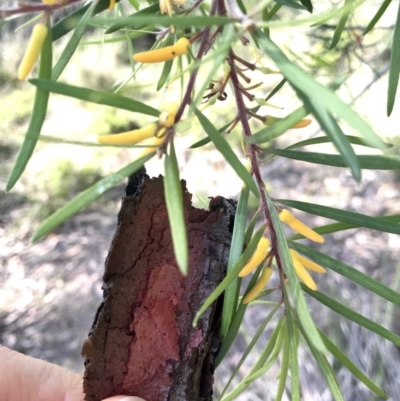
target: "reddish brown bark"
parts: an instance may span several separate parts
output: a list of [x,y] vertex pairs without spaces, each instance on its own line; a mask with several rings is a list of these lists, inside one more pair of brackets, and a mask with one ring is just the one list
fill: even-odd
[[139,174],[130,183],[127,190],[138,189],[137,193],[124,199],[118,220],[118,227],[106,263],[104,278],[104,302],[100,307],[88,340],[84,344],[82,352],[85,360],[84,390],[87,401],[99,401],[107,397],[120,394],[140,396],[147,401],[199,401],[212,399],[212,391],[214,358],[219,346],[218,332],[220,315],[220,303],[215,304],[205,312],[196,328],[192,328],[193,317],[203,302],[224,277],[230,242],[230,215],[221,198],[214,199],[211,211],[193,208],[191,204],[191,196],[183,185],[185,213],[189,242],[190,264],[188,277],[183,277],[176,266],[164,198],[162,177],[150,179],[146,176],[142,186]]

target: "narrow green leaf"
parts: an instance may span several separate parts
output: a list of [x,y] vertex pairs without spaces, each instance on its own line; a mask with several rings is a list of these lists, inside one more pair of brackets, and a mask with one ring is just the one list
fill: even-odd
[[308,345],[318,365],[318,366],[326,381],[333,397],[337,401],[344,401],[335,373],[326,358],[325,355],[315,348],[309,336],[306,328],[300,327],[300,330]]
[[187,275],[188,271],[188,261],[189,257],[188,250],[188,243],[185,220],[182,190],[179,174],[179,169],[173,142],[171,142],[169,154],[165,156],[165,168],[164,187],[166,203],[174,250],[176,260],[180,270],[183,275]]
[[303,5],[307,10],[308,11],[311,13],[313,12],[313,5],[311,1],[312,0],[300,0],[301,4],[303,4]]
[[[41,131],[46,115],[49,96],[49,92],[47,90],[37,87],[35,95],[33,107],[28,127],[26,132],[25,137],[17,156],[6,185],[6,191],[11,190],[25,170],[26,166],[32,155]],[[52,42],[51,31],[49,30],[43,45],[40,57],[38,76],[43,79],[48,79],[51,77],[52,57]]]
[[291,0],[274,0],[278,3],[294,9],[305,10],[306,10],[306,7],[301,4],[296,2],[297,1]]
[[[341,156],[337,155],[328,154],[312,152],[297,151],[269,148],[267,151],[276,155],[296,160],[317,164],[327,165],[335,167],[347,167]],[[361,169],[382,170],[400,170],[400,156],[365,155],[358,155],[357,158]]]
[[158,117],[160,113],[159,111],[141,102],[131,99],[127,97],[112,93],[95,90],[69,85],[62,83],[49,80],[39,79],[33,79],[29,81],[39,88],[47,90],[51,92],[75,98],[93,103],[105,105],[121,109],[144,114],[156,117]]
[[138,16],[136,12],[135,16],[117,17],[110,18],[104,17],[98,17],[92,18],[92,23],[102,25],[107,25],[112,24],[112,26],[119,24],[119,26],[124,25],[124,26],[133,25],[137,28],[140,28],[146,25],[159,25],[168,27],[172,25],[178,28],[196,27],[220,26],[236,22],[236,19],[228,17],[218,16],[180,16],[176,15],[171,17],[154,15],[142,15]]
[[[330,139],[325,136],[321,137],[316,137],[301,141],[298,142],[292,145],[285,148],[285,150],[289,150],[299,148],[305,146],[313,145],[318,144],[330,142]],[[346,135],[347,140],[352,144],[364,146],[374,148],[374,147],[367,143],[360,137]],[[390,148],[394,145],[388,143],[384,143],[386,148]]]
[[271,99],[275,94],[279,92],[280,89],[284,86],[287,81],[286,77],[285,79],[284,77],[273,89],[268,95],[265,99],[267,101]]
[[232,401],[241,393],[253,382],[263,375],[271,367],[270,364],[263,366],[266,360],[269,358],[276,347],[279,337],[282,333],[282,325],[283,319],[281,319],[277,325],[272,333],[270,338],[267,344],[259,358],[247,376],[229,393],[220,399],[220,401]]
[[305,298],[293,266],[293,263],[290,255],[288,246],[283,228],[277,212],[273,203],[269,196],[267,196],[267,205],[275,233],[271,232],[271,236],[276,235],[278,246],[279,258],[284,268],[289,281],[290,286],[289,289],[292,295],[298,312],[301,325],[306,328],[315,347],[325,353],[326,349],[319,335],[316,327],[308,309]]
[[260,44],[260,46],[271,58],[292,86],[296,88],[310,98],[318,98],[321,106],[331,113],[347,122],[352,127],[360,132],[367,142],[380,148],[383,146],[381,139],[377,136],[371,128],[352,108],[337,97],[333,91],[318,83],[308,75],[300,68],[289,60],[283,52],[267,37],[258,29],[255,34]]
[[291,385],[292,401],[300,401],[300,382],[299,371],[298,348],[298,330],[294,322],[293,316],[288,293],[285,283],[282,287],[284,295],[285,309],[287,321],[287,327],[288,331],[287,334],[289,342],[289,361],[291,373]]
[[33,235],[30,241],[35,242],[48,234],[68,219],[83,209],[110,189],[120,182],[125,178],[140,169],[155,153],[155,151],[150,154],[135,161],[116,172],[102,179],[92,186],[85,190],[54,213],[43,221]]
[[[224,338],[217,355],[215,359],[215,367],[216,369],[223,360],[236,339],[241,325],[246,311],[249,304],[240,303],[237,309],[225,338]],[[253,274],[245,291],[246,295],[256,283],[263,266],[260,264]]]
[[[289,365],[289,358],[290,354],[289,349],[289,335],[287,331],[283,331],[283,347],[282,356],[281,367],[279,375],[279,379],[276,397],[275,396],[275,401],[281,401],[284,393],[287,377]],[[295,400],[292,390],[292,401]],[[293,380],[293,374],[292,376],[292,382]]]
[[[227,271],[229,272],[238,260],[243,251],[247,216],[247,210],[249,194],[249,189],[246,187],[241,190],[238,201],[236,210],[229,256]],[[241,280],[237,277],[225,290],[220,332],[223,339],[226,335],[230,325],[236,311]]]
[[318,301],[331,309],[344,317],[369,330],[388,340],[398,346],[400,346],[400,337],[394,333],[369,319],[359,314],[353,310],[347,307],[322,293],[318,291],[314,291],[302,284],[303,290]]
[[305,107],[301,106],[285,117],[271,125],[267,127],[262,129],[248,138],[246,138],[246,142],[250,144],[259,144],[269,142],[287,132],[292,127],[297,123],[303,119],[309,114]]
[[[302,106],[297,109],[282,119],[272,125],[262,129],[256,133],[251,136],[250,138],[246,138],[246,142],[253,144],[258,144],[271,141],[273,139],[283,134],[294,125],[300,121],[308,115],[308,112],[304,106]],[[340,77],[329,85],[330,89],[336,90],[344,83],[347,78],[346,76]],[[255,113],[260,107],[251,110]],[[281,81],[282,85],[287,81],[285,77],[284,81],[285,82]],[[268,100],[269,96],[265,99]]]
[[143,9],[128,16],[124,17],[123,21],[112,24],[104,33],[107,34],[113,33],[124,28],[129,25],[130,28],[133,29],[135,28],[135,24],[127,22],[133,17],[153,16],[160,11],[159,1],[152,3],[149,7]]
[[329,352],[344,366],[360,381],[366,385],[369,389],[379,396],[384,398],[388,398],[388,395],[378,386],[363,373],[336,345],[320,330],[319,331],[321,336]]
[[188,148],[191,149],[193,149],[198,148],[204,146],[209,143],[211,142],[211,138],[208,136],[196,142]]
[[163,87],[169,76],[172,68],[173,63],[173,59],[169,61],[165,62],[163,68],[162,73],[159,80],[158,79],[157,87],[157,91],[158,91]]
[[86,11],[75,27],[73,31],[72,35],[69,40],[56,63],[53,68],[52,75],[52,80],[57,81],[72,57],[82,37],[91,17],[92,17],[96,4],[95,0]]
[[193,326],[196,327],[198,320],[204,312],[225,290],[231,282],[235,279],[242,268],[254,252],[263,233],[265,228],[263,225],[255,234],[247,247],[237,262],[227,274],[225,278],[209,296],[197,313],[193,321]]
[[196,108],[193,109],[201,125],[213,142],[218,151],[220,151],[226,160],[231,166],[246,185],[253,193],[257,197],[259,197],[258,189],[251,175],[240,161],[238,157],[234,152],[226,140],[218,131],[210,121]]
[[392,42],[391,56],[389,72],[388,85],[387,110],[387,115],[390,116],[393,110],[395,102],[400,73],[400,5],[399,3],[397,16]]
[[343,276],[369,290],[380,296],[388,301],[400,306],[400,293],[375,280],[369,276],[338,260],[316,250],[302,244],[293,242],[289,242],[290,248],[294,249],[303,255],[313,260],[317,263]]
[[302,100],[308,111],[312,113],[324,131],[338,150],[345,165],[351,169],[353,176],[358,183],[361,179],[361,172],[358,160],[355,153],[348,140],[341,129],[341,128],[334,118],[328,112],[316,102],[302,94],[300,91],[298,95]]
[[[188,148],[191,149],[201,147],[211,142],[211,138],[208,136],[196,142]],[[229,123],[218,129],[219,134],[220,133],[223,133],[231,124],[233,122],[229,122]]]
[[390,4],[392,0],[384,0],[377,12],[371,20],[365,29],[363,33],[364,36],[372,30],[376,24],[380,19]]
[[[345,9],[341,17],[337,26],[336,27],[332,40],[329,50],[333,49],[338,44],[345,26],[349,15],[350,13],[350,9]],[[345,4],[349,2],[351,0],[345,0]]]
[[[53,25],[52,30],[53,42],[59,39],[68,33],[75,28],[85,13],[88,9],[92,3],[88,3],[83,6],[70,14]],[[107,9],[110,4],[110,0],[100,0],[95,7],[93,14],[93,16]],[[117,4],[120,0],[116,0]]]
[[320,205],[297,201],[280,199],[275,201],[277,201],[287,206],[312,214],[347,223],[357,224],[359,226],[395,234],[400,234],[400,224],[370,216]]
[[281,305],[277,305],[268,315],[267,317],[260,326],[257,330],[250,343],[243,354],[240,360],[237,364],[222,392],[220,396],[222,398],[229,386],[249,354],[252,350],[262,334],[263,334],[266,327]]

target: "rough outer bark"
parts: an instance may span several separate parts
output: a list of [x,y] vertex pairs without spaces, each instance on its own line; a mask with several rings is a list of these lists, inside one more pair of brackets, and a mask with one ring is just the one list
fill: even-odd
[[192,328],[193,317],[203,302],[224,277],[231,238],[230,227],[231,212],[224,198],[214,198],[208,211],[191,207],[191,196],[187,191],[183,182],[183,193],[189,242],[190,264],[188,277],[183,277],[176,266],[164,198],[162,177],[150,179],[142,173],[132,177],[126,192],[135,194],[124,198],[118,218],[118,226],[107,260],[103,279],[104,301],[100,306],[88,338],[83,345],[82,354],[85,358],[84,390],[87,401],[99,401],[107,397],[120,394],[140,396],[147,401],[211,401],[212,395],[214,357],[219,347],[218,333],[221,307],[219,302],[205,312],[196,328]]

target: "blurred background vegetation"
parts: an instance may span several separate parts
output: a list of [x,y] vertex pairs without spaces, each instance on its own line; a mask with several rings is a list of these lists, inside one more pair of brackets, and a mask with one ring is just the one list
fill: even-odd
[[[24,51],[30,27],[14,30],[22,23],[18,19],[4,24],[0,31],[0,343],[27,354],[54,362],[78,372],[84,371],[80,348],[88,332],[101,297],[101,278],[105,259],[116,225],[116,217],[125,185],[117,186],[39,243],[29,244],[29,237],[41,221],[88,186],[130,161],[131,150],[96,147],[94,137],[100,134],[123,131],[149,122],[144,115],[132,119],[130,113],[51,94],[48,116],[42,131],[44,135],[22,178],[9,194],[3,190],[29,119],[34,91],[30,84],[16,80],[16,69]],[[396,105],[391,117],[386,118],[386,96],[391,37],[398,3],[393,2],[373,31],[363,38],[362,32],[381,2],[370,0],[350,16],[338,47],[329,51],[335,25],[271,29],[271,36],[289,56],[322,82],[328,82],[343,74],[351,74],[339,92],[342,99],[351,103],[384,140],[393,144],[391,152],[400,154],[400,100]],[[400,213],[400,173],[364,170],[362,183],[356,184],[348,171],[277,158],[263,165],[264,177],[272,196],[318,203],[372,215]],[[310,300],[311,310],[317,323],[361,369],[396,399],[400,393],[400,351],[393,345]],[[321,250],[396,289],[400,290],[399,239],[395,235],[361,229],[330,235]],[[236,198],[241,186],[240,181],[224,162],[222,156],[210,146],[192,150],[187,147],[205,135],[195,126],[176,142],[182,177],[187,181],[195,206],[203,207],[209,196]],[[101,31],[89,29],[82,44],[63,75],[63,81],[96,89],[113,90],[131,71],[127,41],[104,44]],[[400,334],[400,311],[335,273],[330,272],[317,283],[322,291]],[[216,373],[216,394],[220,391],[267,311],[261,305],[250,307],[235,345]],[[305,400],[328,401],[331,396],[308,354],[300,350],[302,390]],[[162,72],[158,66],[148,66],[124,88],[123,93],[134,92],[157,109],[163,96],[173,97],[175,93],[156,93],[151,85]],[[244,392],[237,400],[271,400],[276,391],[276,370],[272,369]],[[346,400],[365,401],[375,398],[342,367],[334,365]],[[299,104],[290,88],[286,88],[272,99],[272,103],[283,109],[268,109],[268,115],[285,116]],[[318,135],[320,129],[315,122],[308,129],[291,131],[279,139],[280,145]],[[265,95],[280,81],[280,75],[257,75],[253,82],[264,81],[263,90]],[[216,123],[220,115],[230,115],[232,95],[228,91],[228,99],[212,107]],[[150,176],[162,173],[162,163],[154,158],[146,167]],[[246,375],[261,348],[251,354],[237,378]],[[335,6],[343,2],[327,0],[314,5],[318,12]],[[325,223],[323,219],[299,213],[299,217],[312,225]],[[147,47],[148,36],[129,43],[135,49]],[[92,142],[93,146],[62,144],[63,139]],[[286,19],[294,12],[284,7],[277,15]],[[240,149],[239,132],[231,133],[231,141]],[[323,152],[334,150],[328,145],[318,145]],[[263,63],[274,70],[273,65],[264,56]],[[58,42],[57,52],[65,42],[65,38]]]

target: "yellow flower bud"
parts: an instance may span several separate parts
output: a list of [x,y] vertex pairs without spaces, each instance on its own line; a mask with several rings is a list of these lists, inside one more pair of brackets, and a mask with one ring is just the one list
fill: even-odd
[[22,60],[18,70],[18,79],[23,80],[27,77],[35,64],[38,58],[44,43],[46,37],[48,32],[48,27],[40,22],[39,24],[35,25],[32,32],[25,54]]
[[306,269],[319,273],[326,273],[326,269],[321,266],[315,263],[310,260],[305,258],[292,249],[291,251],[292,257],[295,256],[295,257]]
[[301,263],[297,258],[295,251],[291,250],[290,251],[290,252],[295,270],[295,271],[297,275],[306,286],[312,290],[316,292],[317,288],[316,284],[310,275]]
[[175,122],[175,118],[177,111],[178,113],[179,105],[176,103],[171,103],[166,107],[166,111],[163,111],[160,115],[159,120],[159,124],[160,126],[168,128],[173,126]]
[[133,58],[135,61],[143,63],[152,63],[163,62],[171,60],[179,55],[187,54],[190,46],[190,41],[186,38],[180,38],[175,45],[169,46],[159,49],[149,51],[135,54]]
[[320,243],[324,243],[324,238],[316,232],[296,218],[287,210],[283,209],[279,216],[281,221],[286,224],[290,226],[293,230],[301,234],[305,237],[315,242]]
[[110,10],[114,8],[116,3],[116,0],[110,0],[110,3],[108,9]]
[[[275,116],[266,115],[264,122],[264,125],[270,126],[279,121],[283,119],[282,118],[274,117]],[[309,126],[307,125],[311,124],[311,120],[307,119],[304,119],[300,121],[292,126],[291,129],[299,128],[303,128]]]
[[243,277],[247,275],[260,265],[267,255],[267,252],[270,245],[270,242],[268,238],[262,237],[260,240],[254,253],[247,263],[239,273],[239,277]]
[[250,302],[255,299],[267,284],[273,272],[273,269],[269,267],[265,267],[267,268],[264,268],[260,277],[257,282],[252,288],[246,295],[243,299],[241,303],[246,304]]
[[154,137],[146,140],[141,143],[142,145],[147,146],[139,151],[135,156],[136,160],[143,157],[157,150],[158,147],[164,142],[165,138],[164,136],[160,137]]
[[103,144],[114,145],[124,145],[135,144],[145,139],[151,138],[155,135],[157,128],[157,124],[153,123],[140,129],[118,134],[106,135],[99,136],[97,139],[99,143]]

